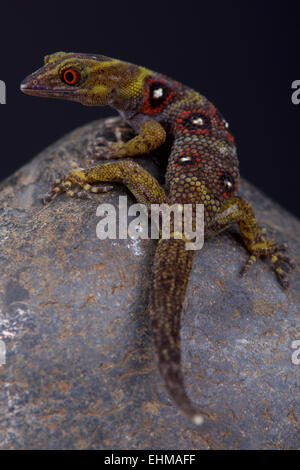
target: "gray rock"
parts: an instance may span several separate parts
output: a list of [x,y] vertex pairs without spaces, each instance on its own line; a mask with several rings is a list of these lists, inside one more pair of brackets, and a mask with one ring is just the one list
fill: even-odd
[[[44,151],[1,185],[0,262],[2,275],[0,282],[0,337],[6,348],[6,363],[0,366],[0,444],[2,449],[293,449],[299,448],[300,366],[292,362],[292,342],[300,339],[299,295],[300,279],[299,270],[291,275],[291,288],[287,293],[281,289],[267,263],[259,261],[243,279],[239,273],[248,256],[235,228],[208,241],[196,256],[188,291],[182,330],[182,345],[186,382],[189,395],[209,416],[202,427],[196,428],[181,414],[168,396],[156,366],[147,311],[147,299],[155,241],[111,240],[100,241],[96,236],[96,208],[101,201],[117,204],[119,195],[130,194],[121,185],[115,185],[115,191],[79,201],[62,195],[47,206],[42,206],[41,197],[49,189],[49,182],[69,171],[73,160],[83,167],[91,165],[84,153],[90,137],[105,134],[101,120],[74,131]],[[261,222],[278,242],[288,241],[294,259],[300,259],[300,222],[243,180],[239,192],[252,203]],[[153,158],[138,160],[155,175],[159,175],[162,156],[158,151]]]

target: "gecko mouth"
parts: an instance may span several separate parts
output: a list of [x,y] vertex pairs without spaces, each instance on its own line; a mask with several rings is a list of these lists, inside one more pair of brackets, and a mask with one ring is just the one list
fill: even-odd
[[25,83],[21,83],[20,88],[21,91],[26,94],[35,96],[48,97],[58,97],[56,98],[67,96],[71,94],[72,92],[68,90],[54,90],[42,88],[32,87],[29,86]]

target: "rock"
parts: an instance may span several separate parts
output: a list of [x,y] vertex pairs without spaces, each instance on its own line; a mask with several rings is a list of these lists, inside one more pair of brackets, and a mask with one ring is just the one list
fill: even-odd
[[[266,262],[259,261],[243,279],[238,275],[248,256],[235,228],[208,241],[196,255],[188,292],[182,328],[182,345],[187,389],[193,401],[204,409],[210,418],[199,428],[192,425],[179,411],[168,396],[156,366],[147,311],[147,299],[155,241],[100,240],[96,237],[96,208],[101,201],[117,204],[119,195],[130,194],[120,185],[115,185],[115,190],[107,194],[95,195],[92,200],[74,200],[63,195],[45,207],[40,199],[49,187],[49,182],[69,171],[73,161],[84,167],[90,166],[85,150],[90,137],[107,133],[100,120],[73,131],[45,151],[1,184],[0,261],[2,275],[0,282],[0,344],[6,348],[6,363],[0,366],[0,438],[3,449],[299,449],[300,365],[292,362],[292,342],[300,339],[299,295],[300,291],[300,272],[291,275],[291,289],[283,292]],[[294,259],[300,259],[300,222],[243,180],[239,192],[252,203],[261,222],[278,242],[288,241]],[[160,173],[161,151],[156,156],[139,160],[154,176]]]

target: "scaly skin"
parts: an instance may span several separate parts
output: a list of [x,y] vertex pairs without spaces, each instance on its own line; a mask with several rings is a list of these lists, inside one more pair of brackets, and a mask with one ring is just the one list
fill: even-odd
[[[63,191],[73,197],[81,197],[89,191],[95,193],[110,190],[110,186],[95,186],[95,184],[106,182],[122,182],[130,189],[139,202],[148,204],[165,202],[170,204],[177,203],[204,204],[205,216],[205,235],[214,235],[237,222],[250,257],[245,266],[244,272],[261,256],[269,258],[282,286],[287,289],[288,283],[285,272],[294,267],[294,263],[281,253],[285,248],[266,238],[264,230],[259,227],[250,203],[235,195],[239,179],[238,162],[234,140],[228,129],[228,125],[214,106],[203,96],[191,89],[167,77],[138,66],[99,55],[59,52],[45,57],[45,65],[24,80],[21,86],[23,92],[32,95],[68,99],[92,106],[111,106],[118,110],[123,119],[132,127],[137,136],[126,142],[111,142],[101,139],[91,145],[88,150],[93,157],[106,158],[134,157],[151,152],[166,141],[170,147],[165,188],[161,187],[153,177],[134,161],[117,161],[100,165],[84,170],[76,170],[55,182],[46,200]],[[190,401],[186,393],[181,368],[180,339],[180,317],[186,289],[193,261],[193,251],[186,250],[184,241],[172,238],[168,240],[160,240],[155,255],[153,280],[150,295],[150,314],[160,371],[170,394],[181,410],[197,424],[202,422],[201,414]],[[73,191],[74,184],[82,188],[79,192]]]

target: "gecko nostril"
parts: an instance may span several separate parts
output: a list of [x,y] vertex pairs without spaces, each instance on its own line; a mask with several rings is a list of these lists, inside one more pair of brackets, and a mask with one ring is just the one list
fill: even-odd
[[31,88],[29,85],[30,82],[27,76],[21,83],[20,86],[20,90],[22,91],[27,90]]

